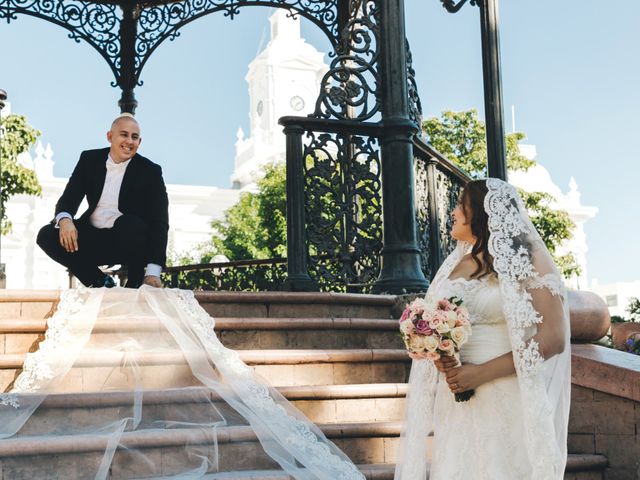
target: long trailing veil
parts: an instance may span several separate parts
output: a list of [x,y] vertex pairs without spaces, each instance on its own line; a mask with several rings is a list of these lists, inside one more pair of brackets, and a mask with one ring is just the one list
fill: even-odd
[[[137,290],[121,289],[81,289],[64,291],[55,314],[49,319],[47,332],[37,351],[27,355],[22,372],[14,382],[12,390],[0,396],[0,447],[24,456],[26,445],[49,445],[55,451],[91,452],[93,460],[81,462],[82,471],[69,474],[70,463],[51,461],[50,478],[218,478],[216,470],[232,456],[248,465],[257,461],[302,480],[364,480],[364,476],[349,459],[275,389],[269,386],[231,350],[224,347],[214,333],[214,320],[200,306],[190,291],[152,288],[145,286]],[[67,413],[59,402],[76,402],[79,395],[54,395],[69,392],[99,391],[94,409],[83,415]],[[180,398],[180,408],[159,401],[167,385],[171,385],[174,398]],[[239,442],[224,454],[222,446],[234,441]]]
[[[488,246],[498,278],[502,299],[502,307],[507,325],[521,396],[521,404],[512,407],[521,412],[526,434],[524,442],[532,469],[530,478],[537,480],[559,480],[563,478],[567,456],[567,433],[570,402],[570,329],[567,295],[562,279],[549,252],[535,229],[515,188],[502,180],[490,178],[486,180],[488,191],[483,205],[489,218],[490,237]],[[433,363],[427,360],[419,360],[412,363],[406,407],[406,419],[400,444],[395,480],[422,480],[429,478],[428,436],[433,430],[433,410],[438,375]],[[435,276],[427,293],[427,298],[436,296],[442,281],[446,279],[470,246],[461,241],[454,251],[448,256]],[[460,452],[460,461],[464,463],[464,452]]]

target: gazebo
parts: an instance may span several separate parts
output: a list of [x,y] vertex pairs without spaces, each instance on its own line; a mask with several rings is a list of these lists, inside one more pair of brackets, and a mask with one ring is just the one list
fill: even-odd
[[[448,236],[450,211],[456,203],[460,187],[469,177],[427,144],[420,136],[421,109],[409,44],[405,37],[404,0],[86,0],[0,0],[0,20],[13,21],[21,14],[37,17],[65,28],[73,40],[90,44],[106,61],[114,74],[112,85],[122,90],[118,104],[122,112],[135,113],[138,104],[135,94],[145,63],[164,40],[176,40],[182,27],[206,15],[219,12],[232,19],[246,6],[265,6],[287,9],[291,15],[303,17],[318,27],[331,42],[331,63],[318,94],[314,112],[308,117],[284,117],[280,119],[287,141],[287,221],[288,235],[287,274],[279,287],[294,291],[327,290],[398,293],[425,290],[433,274],[451,247]],[[505,152],[503,137],[496,0],[470,0],[471,5],[479,6],[482,31],[483,59],[489,166],[488,175],[506,179]],[[448,11],[455,13],[468,1],[440,0]]]

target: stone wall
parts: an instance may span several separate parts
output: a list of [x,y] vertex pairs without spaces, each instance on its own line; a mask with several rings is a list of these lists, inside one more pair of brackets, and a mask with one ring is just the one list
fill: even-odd
[[602,454],[607,457],[609,464],[604,473],[605,480],[640,480],[640,357],[630,354],[598,346],[586,345],[573,345],[572,378],[572,400],[569,427],[569,438],[568,445],[570,453]]

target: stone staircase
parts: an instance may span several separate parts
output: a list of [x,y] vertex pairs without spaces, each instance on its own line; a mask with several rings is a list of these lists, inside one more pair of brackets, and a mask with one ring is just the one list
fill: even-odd
[[[216,332],[224,345],[240,352],[240,356],[309,418],[357,464],[369,480],[392,479],[403,413],[406,384],[410,364],[397,333],[397,322],[392,315],[396,297],[339,294],[293,293],[207,293],[196,294],[199,302],[216,320]],[[100,367],[111,364],[108,358],[83,358],[82,366],[68,380],[62,393],[49,396],[16,437],[0,441],[0,479],[86,478],[86,470],[99,464],[106,440],[95,436],[73,436],[42,440],[51,427],[47,419],[68,418],[79,426],[97,417],[102,419],[119,418],[124,408],[130,408],[132,392],[96,392],[96,386],[101,384]],[[0,390],[6,390],[20,370],[26,353],[35,349],[46,328],[46,318],[54,312],[58,291],[0,291]],[[197,386],[182,358],[145,353],[137,359],[139,364],[163,373],[144,399],[144,408],[179,412],[187,421],[190,414],[217,398]],[[219,427],[217,434],[221,477],[234,480],[288,479],[264,453],[249,426]],[[182,431],[175,429],[170,433],[126,432],[122,444],[145,449],[151,459],[162,466],[163,474],[170,475],[181,460]],[[565,478],[575,480],[601,479],[608,460],[601,454],[570,455]],[[129,330],[155,331],[155,326],[138,322],[97,323],[94,335],[112,335]],[[110,478],[121,478],[119,469],[126,469],[128,475],[135,475],[135,464],[125,450],[118,450]],[[213,441],[203,433],[200,443]],[[57,478],[52,471],[60,472]]]

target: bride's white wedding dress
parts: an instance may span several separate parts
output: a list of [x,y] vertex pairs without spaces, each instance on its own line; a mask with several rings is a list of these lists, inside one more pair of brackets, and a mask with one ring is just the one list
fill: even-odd
[[481,364],[511,351],[516,373],[484,384],[475,389],[475,395],[467,402],[457,403],[442,375],[429,360],[413,360],[406,403],[406,417],[398,453],[395,480],[561,480],[564,476],[567,454],[567,434],[570,399],[570,336],[568,302],[562,280],[550,254],[534,227],[516,190],[504,181],[486,178],[487,193],[484,202],[489,231],[488,250],[493,259],[494,275],[481,279],[451,279],[451,273],[470,249],[470,245],[461,241],[442,264],[432,281],[426,296],[430,302],[454,296],[460,298],[470,313],[473,332],[460,351],[462,363]]
[[[522,415],[515,407],[520,405],[521,400],[517,377],[515,374],[486,383],[475,389],[475,395],[467,402],[456,402],[443,374],[439,374],[434,407],[434,422],[433,453],[430,480],[464,479],[485,480],[510,480],[527,478],[531,471],[531,466],[526,453],[524,425]],[[458,297],[469,310],[473,333],[461,350],[460,355],[462,364],[481,364],[511,351],[508,329],[502,309],[502,302],[499,285],[496,278],[445,280],[434,294],[438,298]]]

